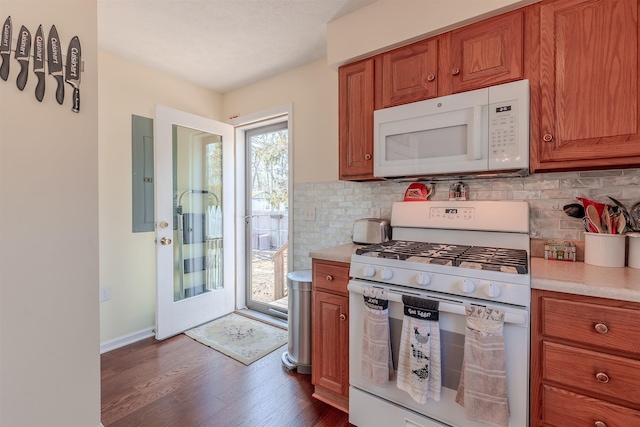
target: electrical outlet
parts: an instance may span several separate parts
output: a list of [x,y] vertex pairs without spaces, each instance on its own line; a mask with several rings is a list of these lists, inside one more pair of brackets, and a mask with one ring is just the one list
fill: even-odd
[[316,212],[315,207],[302,207],[300,211],[300,219],[304,220],[315,221],[316,217]]
[[100,295],[100,302],[107,301],[111,299],[111,292],[110,287],[100,287],[100,291],[99,289]]
[[370,213],[371,218],[380,218],[381,216],[381,209],[379,208],[372,207]]

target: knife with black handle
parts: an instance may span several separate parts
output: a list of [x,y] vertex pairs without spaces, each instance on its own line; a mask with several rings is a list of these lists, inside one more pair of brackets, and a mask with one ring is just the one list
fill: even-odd
[[67,51],[65,81],[73,87],[73,94],[72,98],[73,100],[72,111],[78,113],[80,110],[80,93],[79,89],[81,77],[81,45],[78,36],[74,36],[71,40]]
[[48,73],[54,76],[57,82],[56,99],[59,104],[63,104],[64,98],[64,79],[62,69],[63,69],[62,58],[62,53],[58,33],[54,24],[50,30],[47,45],[47,59]]
[[37,77],[38,81],[35,91],[36,99],[41,102],[43,99],[45,91],[45,75],[44,68],[45,54],[44,37],[42,27],[40,24],[36,33],[34,41],[34,54],[33,52],[34,59],[33,70]]
[[2,63],[0,67],[0,78],[6,81],[8,79],[11,48],[12,26],[11,17],[9,16],[5,21],[2,28],[2,32],[0,40],[0,55],[2,59]]
[[16,81],[17,87],[22,91],[26,85],[28,77],[28,69],[31,45],[31,35],[28,29],[23,25],[20,30],[15,52],[15,57],[18,61],[21,67],[19,74]]

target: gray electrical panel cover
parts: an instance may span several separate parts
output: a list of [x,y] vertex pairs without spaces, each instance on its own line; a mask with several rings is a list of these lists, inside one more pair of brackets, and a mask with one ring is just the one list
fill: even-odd
[[153,139],[153,119],[134,115],[132,115],[132,232],[145,232],[154,231],[154,172]]

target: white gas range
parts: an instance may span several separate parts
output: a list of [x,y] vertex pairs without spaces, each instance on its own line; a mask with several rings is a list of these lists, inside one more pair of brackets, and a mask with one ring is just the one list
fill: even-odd
[[[352,256],[350,274],[350,422],[359,426],[442,426],[487,427],[488,423],[467,420],[464,408],[455,401],[463,364],[465,333],[465,307],[486,307],[504,312],[504,339],[509,415],[508,427],[528,426],[529,322],[530,293],[529,252],[529,203],[522,201],[430,201],[394,203],[392,214],[392,241],[361,248]],[[363,295],[369,295],[372,290],[384,290],[388,299],[390,342],[395,370],[397,365],[403,319],[403,298],[410,296],[439,302],[440,349],[442,362],[442,393],[439,401],[429,400],[421,405],[396,386],[395,378],[383,387],[363,378],[361,372],[364,311]]]

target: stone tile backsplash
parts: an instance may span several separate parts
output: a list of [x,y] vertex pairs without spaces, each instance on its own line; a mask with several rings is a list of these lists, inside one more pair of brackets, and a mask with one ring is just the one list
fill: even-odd
[[[528,200],[530,207],[530,237],[539,239],[584,240],[582,221],[565,215],[562,208],[565,204],[576,202],[575,197],[583,197],[604,202],[608,201],[607,196],[612,196],[629,207],[640,200],[640,169],[546,173],[520,178],[505,178],[464,180],[468,187],[468,198],[472,200]],[[372,208],[379,209],[381,218],[390,218],[392,202],[402,200],[409,183],[383,182],[364,182],[337,181],[333,182],[294,183],[293,210],[294,219],[293,242],[293,264],[295,270],[311,268],[310,251],[343,244],[351,242],[353,220],[372,216]],[[449,185],[457,180],[435,182],[435,191],[432,200],[448,200]],[[307,208],[315,208],[315,220],[307,220],[301,212]]]

